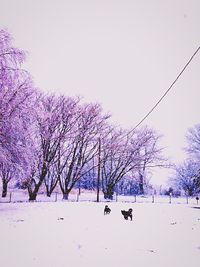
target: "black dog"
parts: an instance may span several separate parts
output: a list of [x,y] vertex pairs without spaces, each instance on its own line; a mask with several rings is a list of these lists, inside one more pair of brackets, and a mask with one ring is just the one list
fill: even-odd
[[121,211],[122,215],[123,215],[125,220],[128,220],[129,216],[132,222],[132,211],[131,207],[128,211],[122,210]]
[[104,215],[109,214],[111,211],[111,209],[106,205],[104,209]]

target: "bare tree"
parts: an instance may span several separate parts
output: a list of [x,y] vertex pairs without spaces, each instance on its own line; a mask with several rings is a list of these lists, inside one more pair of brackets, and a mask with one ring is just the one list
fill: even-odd
[[[136,131],[130,135],[129,133],[121,130],[114,130],[108,135],[103,149],[102,156],[102,188],[105,198],[112,199],[113,197],[115,187],[120,180],[127,174],[134,170],[141,174],[141,179],[144,179],[144,173],[145,169],[151,165],[156,164],[161,157],[159,157],[161,150],[157,148],[156,144],[158,140],[152,131],[146,128]],[[140,180],[143,186],[144,182]]]
[[55,163],[57,155],[58,155],[61,142],[64,140],[71,129],[74,121],[74,113],[76,109],[77,104],[79,100],[65,97],[61,96],[60,97],[50,96],[42,96],[40,104],[40,108],[37,115],[37,130],[36,137],[38,144],[36,159],[36,163],[32,163],[36,166],[35,176],[33,177],[30,176],[30,182],[28,190],[29,194],[29,200],[35,200],[39,190],[46,177],[48,172],[50,171],[50,167]]
[[[196,173],[194,181],[194,186],[195,186],[197,191],[200,191],[200,124],[198,124],[191,128],[189,129],[186,136],[187,140],[187,145],[186,149],[185,149],[188,154],[189,160],[189,162],[193,162],[192,166],[197,166],[198,170],[197,172],[196,167],[194,168]],[[191,169],[191,163],[190,165],[190,169]],[[191,171],[191,170],[188,170],[188,172]]]
[[186,150],[190,157],[191,156],[197,161],[199,161],[200,159],[200,124],[196,125],[192,128],[189,129],[186,136],[187,140],[187,144]]
[[189,196],[193,196],[194,195],[200,191],[200,188],[197,182],[197,178],[199,177],[199,164],[196,162],[192,160],[188,159],[189,160],[185,160],[182,164],[177,165],[175,168],[175,176],[171,179],[171,183],[173,186],[174,187],[178,189],[184,190],[185,194]]
[[151,169],[157,167],[161,168],[162,167],[168,168],[170,165],[167,159],[163,157],[162,153],[163,149],[159,147],[159,142],[161,138],[161,135],[156,134],[156,132],[152,129],[150,129],[146,127],[145,127],[141,129],[142,136],[144,136],[140,138],[146,139],[143,148],[142,146],[140,150],[141,162],[136,175],[138,180],[140,192],[140,194],[144,194],[145,193],[144,186],[148,187],[147,186],[148,183],[147,178],[149,174],[150,176]]
[[98,139],[99,135],[103,129],[106,121],[109,116],[101,114],[102,110],[100,105],[94,104],[87,104],[80,106],[79,111],[77,115],[76,124],[69,138],[63,144],[59,159],[57,162],[57,171],[59,178],[60,187],[63,194],[63,199],[68,199],[69,194],[74,187],[77,182],[84,176],[94,168],[93,164],[90,164],[94,157],[97,153],[98,149]]

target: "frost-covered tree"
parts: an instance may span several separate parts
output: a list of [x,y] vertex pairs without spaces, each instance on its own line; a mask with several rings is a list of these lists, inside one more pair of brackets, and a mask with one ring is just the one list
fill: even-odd
[[[5,30],[0,30],[0,162],[1,174],[5,173],[5,167],[10,166],[11,170],[18,165],[18,167],[25,170],[29,169],[29,163],[31,159],[30,134],[29,127],[32,123],[34,109],[35,103],[36,91],[29,73],[22,69],[21,66],[25,59],[25,52],[12,46],[12,36]],[[2,180],[5,189],[5,179],[3,174]],[[11,179],[11,175],[12,171],[9,171],[9,178],[7,181]]]
[[47,194],[50,195],[58,181],[57,182],[58,177],[55,177],[55,169],[54,165],[58,159],[58,156],[60,152],[60,148],[70,132],[73,124],[75,120],[74,116],[76,107],[78,100],[62,96],[50,95],[52,96],[42,96],[39,103],[36,117],[37,127],[36,125],[35,140],[37,145],[35,161],[32,164],[32,175],[27,180],[27,186],[29,194],[29,200],[35,200],[40,188],[44,181],[47,189]]
[[104,141],[102,141],[103,147],[101,155],[101,166],[102,188],[105,198],[112,199],[115,187],[121,179],[132,171],[137,172],[141,174],[140,179],[140,185],[141,183],[141,175],[142,177],[142,187],[144,183],[144,173],[147,167],[153,167],[158,165],[161,160],[161,149],[158,149],[157,143],[159,139],[153,131],[147,128],[143,128],[138,130],[131,134],[125,131],[121,130],[114,130],[108,135]]
[[[189,129],[187,134],[186,136],[187,140],[187,144],[186,151],[188,154],[188,158],[191,159],[189,160],[195,164],[193,164],[195,168],[195,169],[198,168],[198,170],[196,170],[197,173],[195,177],[195,185],[197,188],[199,192],[200,190],[200,124],[198,124],[191,128]],[[196,165],[197,167],[195,167]]]
[[98,139],[106,124],[106,121],[109,116],[102,114],[102,109],[100,105],[96,104],[86,104],[79,106],[76,117],[76,123],[73,128],[69,137],[64,143],[62,147],[60,159],[56,162],[59,178],[59,182],[61,190],[63,194],[63,199],[68,199],[69,194],[74,187],[81,178],[89,174],[94,167],[92,163],[94,158],[98,151]]
[[187,159],[181,163],[175,166],[175,173],[174,177],[170,181],[173,186],[174,187],[179,190],[183,190],[187,196],[192,196],[200,191],[200,124],[196,125],[192,128],[188,129],[188,131],[186,135],[187,145],[185,149],[187,153]]
[[148,177],[150,174],[152,168],[159,167],[167,167],[167,159],[163,157],[162,152],[163,149],[159,147],[159,142],[161,138],[161,136],[156,133],[153,129],[150,129],[146,127],[145,127],[140,130],[141,134],[141,139],[145,140],[144,144],[141,148],[139,154],[140,152],[141,160],[140,165],[137,171],[134,175],[138,182],[140,190],[140,194],[144,194],[145,192],[144,187],[147,187],[148,181]]
[[101,181],[103,194],[105,199],[112,199],[113,197],[115,186],[126,173],[129,169],[131,161],[131,157],[129,153],[130,152],[126,135],[124,131],[120,129],[111,129],[107,135],[101,140]]
[[192,160],[188,159],[189,160],[185,160],[182,164],[177,165],[175,168],[175,175],[173,179],[172,177],[172,184],[173,184],[175,188],[179,189],[184,190],[185,194],[189,196],[192,196],[200,191],[198,186],[196,178],[198,177],[199,171],[199,164],[198,164]]
[[200,124],[199,124],[197,125],[196,125],[192,128],[189,129],[186,136],[187,140],[187,145],[186,150],[189,156],[196,160],[196,161],[200,161]]

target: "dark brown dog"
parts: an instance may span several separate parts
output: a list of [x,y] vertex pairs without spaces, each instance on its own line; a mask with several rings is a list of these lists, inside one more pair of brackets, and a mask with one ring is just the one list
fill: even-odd
[[122,210],[121,211],[122,215],[123,215],[125,220],[128,220],[129,216],[132,222],[132,211],[131,207],[128,211]]
[[109,214],[111,211],[111,209],[106,205],[104,209],[104,215]]

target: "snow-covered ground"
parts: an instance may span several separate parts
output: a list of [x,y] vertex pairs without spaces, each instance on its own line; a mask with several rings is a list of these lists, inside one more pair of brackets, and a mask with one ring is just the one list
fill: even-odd
[[[200,210],[196,205],[178,204],[152,203],[123,203],[119,202],[107,203],[112,210],[110,215],[104,215],[103,210],[106,203],[83,202],[39,202],[35,203],[0,203],[0,266],[5,267],[90,267],[130,267],[150,266],[157,267],[167,267],[171,266],[178,267],[197,267],[200,263]],[[119,210],[133,208],[133,221],[125,221]]]

